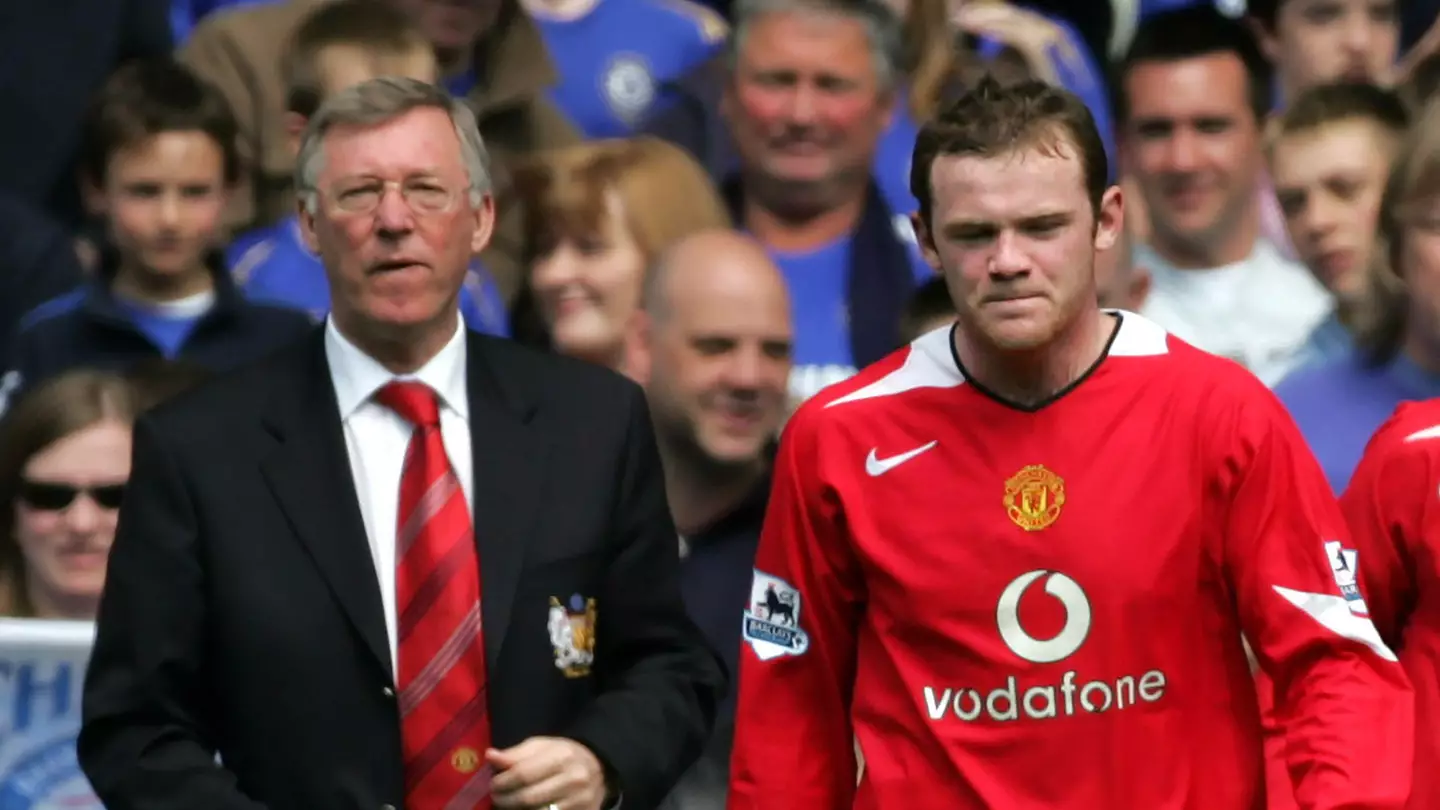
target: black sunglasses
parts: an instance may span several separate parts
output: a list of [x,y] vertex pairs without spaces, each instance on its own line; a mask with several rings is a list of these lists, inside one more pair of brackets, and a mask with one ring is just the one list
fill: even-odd
[[59,511],[68,508],[81,492],[87,494],[104,509],[119,509],[126,488],[124,483],[106,485],[94,487],[78,487],[67,484],[21,480],[18,492],[18,498],[32,509],[43,511]]

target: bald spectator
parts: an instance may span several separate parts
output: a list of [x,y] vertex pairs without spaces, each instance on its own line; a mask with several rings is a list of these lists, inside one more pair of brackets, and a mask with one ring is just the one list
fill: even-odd
[[1136,263],[1133,231],[1127,223],[1122,229],[1119,239],[1111,249],[1098,252],[1095,263],[1096,283],[1100,306],[1104,308],[1119,309],[1138,313],[1143,307],[1148,297],[1151,285],[1150,271]]
[[1135,259],[1149,270],[1154,280],[1142,313],[1173,334],[1209,352],[1234,359],[1272,385],[1297,363],[1308,335],[1330,313],[1331,298],[1302,266],[1287,259],[1262,233],[1259,203],[1263,165],[1260,126],[1270,107],[1270,85],[1264,60],[1245,26],[1205,5],[1155,15],[1143,23],[1121,66],[1117,100],[1122,122],[1121,156],[1131,171],[1149,218],[1149,244],[1137,246]]
[[[516,155],[576,142],[578,133],[545,96],[557,77],[538,31],[515,0],[374,0],[390,4],[408,16],[436,51],[442,84],[471,103],[490,154],[502,171]],[[219,12],[200,21],[180,55],[196,72],[219,87],[234,108],[240,127],[240,151],[249,168],[228,219],[234,231],[270,224],[296,211],[291,175],[295,159],[286,122],[286,84],[282,67],[292,36],[309,13],[326,0],[281,0]],[[500,220],[484,261],[508,298],[518,287],[518,221],[503,201],[505,176],[500,172]]]
[[[731,671],[736,672],[740,640],[740,616],[749,597],[753,560],[768,498],[771,446],[785,410],[792,335],[785,283],[763,248],[750,238],[730,231],[709,231],[682,239],[659,257],[646,282],[643,313],[629,343],[630,365],[637,380],[646,387],[666,477],[666,490],[679,538],[682,561],[682,590],[692,617]],[[715,732],[701,760],[693,766],[664,806],[665,810],[723,810],[734,716],[734,701],[728,697],[719,710]]]
[[891,121],[900,77],[900,21],[883,0],[739,0],[732,44],[733,58],[721,105],[739,156],[739,170],[723,187],[738,225],[762,243],[785,277],[794,307],[796,342],[790,394],[799,401],[893,351],[906,304],[917,283],[934,275],[913,244],[913,230],[886,203],[870,172],[879,139]]

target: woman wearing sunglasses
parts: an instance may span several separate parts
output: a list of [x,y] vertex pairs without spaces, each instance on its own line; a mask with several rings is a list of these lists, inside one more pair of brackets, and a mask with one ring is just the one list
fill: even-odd
[[107,372],[76,371],[50,379],[26,393],[0,423],[0,617],[93,620],[105,579],[107,557],[114,535],[118,508],[130,470],[131,428],[136,411],[136,392],[124,378]]

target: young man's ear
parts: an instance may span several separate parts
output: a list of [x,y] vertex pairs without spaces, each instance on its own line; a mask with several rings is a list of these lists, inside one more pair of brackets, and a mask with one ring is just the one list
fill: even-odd
[[910,215],[910,222],[913,229],[917,247],[925,261],[937,274],[943,270],[931,231],[921,212],[917,211]]

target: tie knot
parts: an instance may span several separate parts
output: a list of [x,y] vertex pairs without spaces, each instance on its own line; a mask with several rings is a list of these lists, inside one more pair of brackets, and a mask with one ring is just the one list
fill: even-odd
[[439,404],[435,392],[424,383],[395,381],[386,385],[377,392],[376,398],[379,403],[389,408],[417,427],[426,428],[439,427]]

